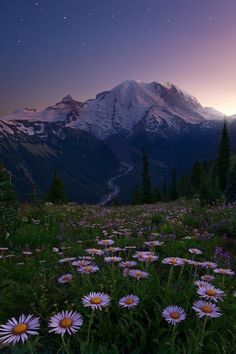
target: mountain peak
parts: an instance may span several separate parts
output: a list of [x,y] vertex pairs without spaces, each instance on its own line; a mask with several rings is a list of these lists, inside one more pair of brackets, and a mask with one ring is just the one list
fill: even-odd
[[64,97],[63,98],[61,102],[66,103],[73,102],[74,100],[71,95],[67,94],[69,95],[67,95]]

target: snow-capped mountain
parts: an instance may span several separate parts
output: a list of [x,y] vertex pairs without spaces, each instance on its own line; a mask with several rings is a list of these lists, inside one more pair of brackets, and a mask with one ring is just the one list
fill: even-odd
[[[214,158],[217,150],[224,115],[212,108],[201,106],[197,99],[170,83],[161,84],[156,82],[146,83],[130,80],[123,82],[109,91],[99,93],[96,97],[85,102],[79,102],[68,95],[56,104],[41,110],[27,108],[21,111],[15,111],[11,115],[0,117],[0,156],[4,161],[8,169],[12,171],[17,188],[23,199],[32,188],[32,183],[36,183],[43,194],[47,188],[55,167],[62,176],[70,199],[93,202],[98,201],[102,192],[107,191],[107,183],[119,175],[119,185],[120,195],[127,199],[130,195],[135,184],[139,183],[140,169],[141,165],[140,158],[142,146],[146,146],[150,160],[150,172],[155,185],[161,184],[164,177],[168,178],[175,166],[180,173],[187,171],[195,161]],[[236,120],[232,116],[229,120],[231,132],[233,149],[236,139]],[[128,172],[121,166],[129,166]],[[125,172],[122,178],[122,167]]]
[[170,127],[178,129],[179,124],[176,118],[178,117],[186,123],[195,124],[201,123],[205,120],[219,119],[223,119],[223,114],[208,108],[203,108],[195,98],[185,93],[172,84],[159,84],[154,82],[149,84],[135,81],[125,81],[110,91],[100,93],[95,100],[90,100],[86,102],[80,112],[79,119],[74,121],[71,126],[85,130],[103,139],[113,134],[125,132],[131,135],[135,127],[144,117],[146,121],[146,127],[150,132],[153,128],[155,132],[163,121]]
[[[76,129],[81,129],[90,133],[100,139],[104,139],[112,135],[122,133],[128,135],[132,134],[138,124],[143,120],[146,130],[150,132],[157,133],[161,128],[163,123],[169,128],[178,130],[181,129],[180,122],[191,124],[198,124],[208,120],[215,120],[223,118],[223,114],[211,108],[203,108],[196,99],[170,83],[160,84],[155,82],[149,83],[144,83],[132,80],[128,80],[123,82],[111,90],[100,93],[95,98],[82,103],[75,100],[69,95],[65,97],[58,103],[43,110],[27,109],[20,111],[15,111],[11,115],[0,117],[0,120],[4,122],[1,128],[2,132],[6,129],[10,133],[14,124],[18,131],[22,131],[31,135],[35,134],[40,135],[44,135],[44,124],[49,123],[62,122],[66,126]],[[30,126],[26,123],[36,123]]]

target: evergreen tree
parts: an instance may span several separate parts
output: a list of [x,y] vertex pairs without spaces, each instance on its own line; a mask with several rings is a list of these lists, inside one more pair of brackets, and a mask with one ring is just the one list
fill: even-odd
[[215,161],[214,160],[212,168],[211,181],[211,185],[212,201],[217,201],[215,200],[220,199],[220,198],[219,179],[217,171],[217,162]]
[[32,205],[36,206],[40,205],[41,202],[38,191],[38,188],[35,182],[34,184],[33,182],[32,187],[32,192],[30,193],[30,197]]
[[16,225],[17,217],[18,204],[16,199],[16,195],[11,183],[11,177],[8,173],[6,169],[4,167],[2,163],[0,163],[0,231],[1,233],[5,233],[11,231],[14,227]]
[[150,203],[151,201],[151,183],[149,173],[149,165],[148,156],[146,151],[144,147],[142,153],[142,203]]
[[164,202],[168,201],[168,193],[167,189],[166,180],[164,179],[162,187],[162,199]]
[[222,131],[220,145],[218,153],[218,157],[217,162],[218,166],[219,186],[221,192],[225,191],[227,183],[227,178],[230,167],[230,141],[228,133],[226,120],[225,119]]
[[199,190],[203,176],[203,172],[202,167],[200,163],[197,162],[193,165],[192,169],[191,176],[191,182],[192,190],[193,194],[196,194]]
[[226,200],[229,202],[235,202],[236,200],[236,164],[235,162],[232,168],[229,173],[227,185],[226,194]]
[[65,193],[64,188],[63,182],[57,174],[55,171],[50,187],[49,188],[49,189],[47,197],[47,201],[57,204],[60,204],[66,201]]
[[192,193],[191,189],[191,185],[190,178],[188,175],[183,175],[180,180],[178,184],[178,187],[179,195],[183,197],[190,198]]
[[162,200],[162,194],[160,190],[158,189],[160,188],[155,188],[152,193],[152,201],[156,203],[157,202],[163,201]]
[[178,197],[177,185],[176,174],[176,170],[174,169],[173,173],[172,182],[170,194],[171,194],[171,198],[172,200],[176,200]]
[[133,192],[132,205],[138,205],[142,203],[142,193],[141,189],[139,185],[136,185]]

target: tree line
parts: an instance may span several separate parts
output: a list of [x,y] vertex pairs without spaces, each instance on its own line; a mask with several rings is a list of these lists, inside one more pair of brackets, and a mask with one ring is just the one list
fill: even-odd
[[141,181],[140,185],[135,186],[133,194],[132,204],[138,204],[153,203],[161,201],[173,201],[181,197],[189,199],[198,198],[202,205],[213,204],[219,201],[233,202],[236,201],[236,163],[231,156],[230,143],[226,120],[225,119],[222,131],[216,160],[204,162],[196,162],[192,167],[191,172],[182,176],[177,181],[177,172],[174,168],[173,172],[171,182],[168,186],[164,180],[161,188],[152,188],[151,178],[149,172],[149,161],[146,149],[143,146],[142,153],[142,166]]

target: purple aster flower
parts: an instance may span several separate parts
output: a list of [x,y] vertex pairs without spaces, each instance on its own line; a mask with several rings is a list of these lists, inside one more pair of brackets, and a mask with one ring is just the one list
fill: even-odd
[[221,313],[219,308],[213,303],[209,302],[210,301],[198,300],[200,301],[195,301],[192,308],[194,309],[197,315],[197,316],[201,318],[206,316],[207,317],[216,318],[221,316]]
[[39,334],[37,330],[38,330],[40,326],[38,317],[34,317],[34,315],[21,315],[17,321],[15,318],[12,318],[6,322],[6,324],[0,326],[0,342],[4,343],[5,344],[9,344],[13,343],[14,346],[17,342],[22,341],[23,343],[27,340],[29,335],[34,335],[34,336]]
[[184,310],[180,307],[173,305],[171,306],[169,306],[163,310],[162,315],[166,321],[170,324],[175,325],[180,322],[184,320],[186,318],[186,314]]
[[140,300],[137,296],[130,294],[132,295],[128,295],[123,297],[119,300],[119,305],[124,308],[131,308],[137,306]]
[[62,337],[66,333],[70,334],[71,335],[78,331],[78,329],[82,326],[83,322],[83,318],[82,317],[78,312],[72,311],[63,311],[56,314],[50,318],[49,325],[48,325],[50,329],[49,332],[50,333],[52,332],[56,334],[60,334]]
[[73,277],[72,274],[68,273],[69,274],[66,274],[58,278],[58,283],[63,284],[70,282],[71,282]]
[[202,287],[200,286],[197,291],[197,292],[199,296],[207,300],[211,300],[215,302],[216,302],[219,300],[223,301],[223,296],[225,296],[225,295],[224,291],[220,290],[209,284],[210,285]]
[[162,260],[162,264],[168,264],[174,266],[183,266],[185,262],[184,260],[178,257],[168,257]]
[[139,279],[146,278],[150,275],[148,274],[150,273],[136,269],[131,269],[129,272],[129,276],[133,277],[139,280]]
[[102,308],[109,306],[110,302],[110,299],[108,295],[103,293],[101,293],[91,292],[91,293],[87,295],[82,298],[82,302],[85,307],[91,307],[93,311],[97,309],[102,310]]
[[95,265],[84,265],[86,266],[82,266],[78,268],[77,267],[77,271],[80,273],[88,274],[90,273],[94,273],[98,271],[99,269],[99,267]]

